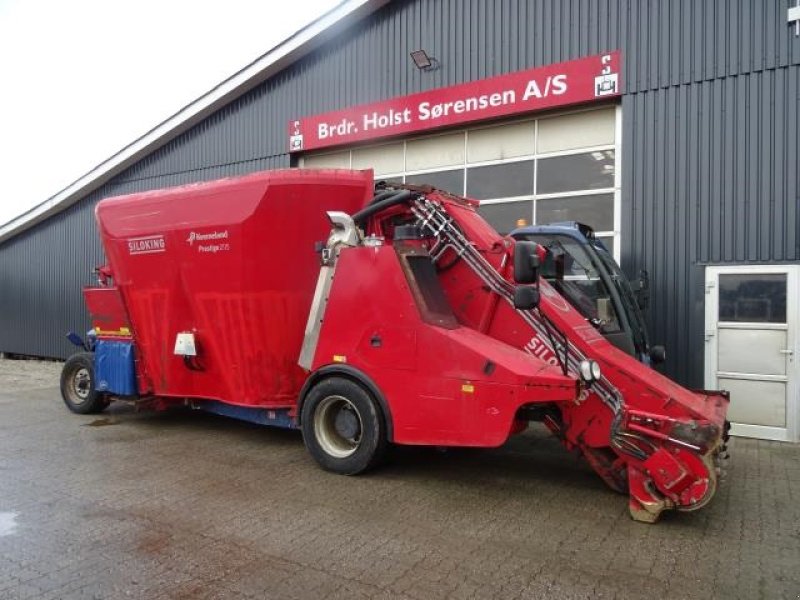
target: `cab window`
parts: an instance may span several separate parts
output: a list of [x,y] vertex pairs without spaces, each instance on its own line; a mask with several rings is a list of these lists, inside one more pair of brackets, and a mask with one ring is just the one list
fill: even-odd
[[541,269],[541,275],[587,319],[604,334],[619,333],[622,329],[619,318],[611,298],[610,292],[600,276],[599,269],[594,260],[578,242],[567,236],[537,234],[525,237],[544,246],[549,251]]

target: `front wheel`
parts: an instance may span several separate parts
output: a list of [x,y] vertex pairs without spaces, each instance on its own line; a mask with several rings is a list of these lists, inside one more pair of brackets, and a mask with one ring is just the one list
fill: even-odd
[[108,405],[108,401],[104,395],[96,390],[95,383],[94,362],[92,353],[85,352],[73,355],[66,362],[62,370],[60,385],[62,397],[66,405],[72,412],[80,414],[90,414],[102,412]]
[[302,407],[301,416],[303,438],[306,446],[313,457],[324,469],[342,474],[353,475],[361,473],[376,465],[382,458],[388,445],[385,421],[380,408],[370,394],[355,382],[345,378],[331,377],[319,382],[310,390]]

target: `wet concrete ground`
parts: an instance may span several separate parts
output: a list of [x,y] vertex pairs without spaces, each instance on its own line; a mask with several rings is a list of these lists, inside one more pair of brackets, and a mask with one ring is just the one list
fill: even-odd
[[268,429],[196,412],[137,414],[124,404],[114,404],[103,416],[76,416],[66,410],[57,391],[59,364],[0,360],[0,598],[345,598],[349,600],[364,598],[797,598],[800,593],[800,446],[735,439],[727,477],[712,504],[698,513],[671,513],[654,527],[630,521],[624,497],[609,491],[592,472],[541,431],[529,432],[492,451],[411,449],[396,451],[390,464],[368,476],[350,478],[323,473],[310,459],[297,432]]

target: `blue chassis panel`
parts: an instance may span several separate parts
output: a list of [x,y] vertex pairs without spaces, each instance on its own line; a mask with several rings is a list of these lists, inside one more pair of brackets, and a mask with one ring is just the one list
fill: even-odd
[[97,340],[94,347],[94,366],[96,389],[101,392],[124,396],[134,396],[138,393],[136,381],[133,344],[131,341]]
[[[98,340],[95,345],[94,360],[95,377],[98,391],[124,396],[133,396],[137,395],[133,346],[132,342],[124,341]],[[209,400],[192,403],[195,408],[219,415],[263,425],[291,429],[297,429],[297,423],[289,415],[289,409],[275,409],[237,406],[218,401]]]
[[229,417],[262,425],[271,426],[289,429],[297,429],[298,427],[294,419],[288,415],[290,409],[276,409],[236,406],[222,402],[209,400],[210,401],[195,401],[194,407],[205,411],[223,416]]

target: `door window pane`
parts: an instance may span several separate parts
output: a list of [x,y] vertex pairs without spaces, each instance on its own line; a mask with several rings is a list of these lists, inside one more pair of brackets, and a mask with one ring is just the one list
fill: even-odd
[[522,161],[489,166],[470,168],[467,173],[467,196],[478,199],[497,199],[510,197],[532,195],[533,189],[533,161]]
[[[416,185],[427,185],[480,200],[491,200],[498,203],[482,206],[480,210],[502,233],[515,229],[520,218],[531,224],[535,212],[537,223],[579,220],[608,235],[614,228],[614,198],[616,157],[613,149],[588,152],[587,147],[608,147],[615,143],[617,109],[605,107],[580,112],[481,126],[472,129],[408,138],[404,141],[388,140],[347,149],[326,150],[300,158],[305,167],[374,168],[376,181],[390,179]],[[615,238],[604,238],[613,253]],[[573,154],[552,156],[565,151]],[[494,164],[477,166],[480,161]],[[525,198],[514,203],[511,198]]]
[[492,204],[481,204],[478,211],[499,233],[506,234],[522,225],[517,222],[524,219],[525,224],[530,224],[532,219],[532,201],[517,201],[513,202]]
[[406,170],[411,171],[458,165],[463,165],[465,160],[465,133],[457,133],[408,141],[406,145]]
[[613,211],[614,205],[613,194],[601,194],[597,195],[579,196],[537,200],[536,220],[538,224],[546,224],[563,221],[576,221],[589,225],[596,231],[613,231]]
[[417,185],[429,185],[459,195],[463,194],[464,180],[464,172],[462,168],[458,170],[442,171],[406,176],[406,183]]
[[787,283],[785,274],[719,274],[719,320],[733,322],[753,322],[786,323],[786,313]]
[[756,329],[740,329],[722,325],[718,331],[718,355],[717,370],[731,373],[743,373],[785,376],[787,367],[786,356],[775,350],[787,348],[787,330]]
[[601,110],[596,110],[542,119],[539,121],[538,144],[538,151],[542,153],[614,144],[615,138],[615,113],[613,108]]
[[723,378],[719,377],[718,382],[719,388],[730,392],[731,402],[727,416],[732,422],[775,427],[786,427],[786,383],[775,381],[759,381]]
[[535,125],[533,121],[526,122],[468,131],[467,150],[467,161],[472,162],[498,160],[534,154]]
[[303,158],[303,168],[341,168],[346,169],[350,168],[350,151],[331,153],[315,155],[308,155]]
[[601,151],[540,159],[538,165],[538,188],[537,193],[541,194],[614,187],[614,180],[615,158],[613,149]]
[[352,169],[362,169],[373,168],[376,176],[384,174],[397,173],[401,173],[404,168],[404,143],[375,146],[354,149],[352,153]]

